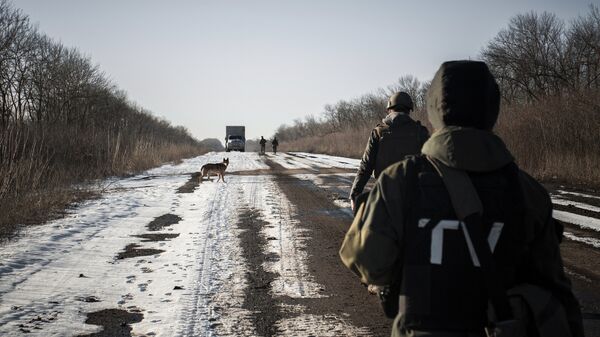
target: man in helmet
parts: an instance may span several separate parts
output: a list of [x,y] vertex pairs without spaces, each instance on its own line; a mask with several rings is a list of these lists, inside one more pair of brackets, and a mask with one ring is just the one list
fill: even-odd
[[[433,79],[427,95],[427,110],[429,119],[436,131],[424,145],[420,155],[412,156],[387,168],[379,177],[366,202],[358,206],[357,214],[339,251],[342,262],[366,283],[381,286],[399,284],[396,297],[397,313],[392,335],[396,337],[428,336],[433,337],[484,337],[486,328],[491,331],[487,336],[561,336],[584,337],[581,311],[564,270],[559,245],[562,235],[562,227],[552,216],[552,203],[546,190],[535,180],[517,167],[512,156],[501,139],[492,132],[499,112],[500,96],[497,84],[485,63],[473,61],[453,61],[443,63]],[[527,327],[538,331],[534,334],[506,334],[509,328],[518,328],[517,312],[509,304],[507,294],[514,294],[528,305],[521,313],[529,312],[535,318]]]
[[265,147],[267,142],[262,135],[261,138],[259,142],[260,144],[260,154],[265,154]]
[[375,174],[375,179],[388,166],[403,159],[406,155],[417,154],[419,153],[423,144],[428,138],[428,130],[417,121],[411,119],[410,113],[413,109],[413,102],[410,96],[404,92],[397,92],[389,98],[387,105],[387,116],[372,130],[350,193],[351,206],[354,212],[356,199],[363,191],[364,187],[373,173]]

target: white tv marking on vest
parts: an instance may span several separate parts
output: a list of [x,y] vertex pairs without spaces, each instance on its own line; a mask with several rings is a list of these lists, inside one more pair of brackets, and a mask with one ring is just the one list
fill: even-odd
[[[441,265],[442,263],[444,230],[455,230],[462,229],[473,264],[477,267],[480,267],[480,263],[474,248],[470,235],[464,222],[456,220],[440,220],[435,226],[432,231],[430,261],[433,264]],[[487,241],[493,254],[505,223],[496,222],[493,223]],[[418,222],[418,228],[424,228],[430,221],[430,219],[420,219]]]

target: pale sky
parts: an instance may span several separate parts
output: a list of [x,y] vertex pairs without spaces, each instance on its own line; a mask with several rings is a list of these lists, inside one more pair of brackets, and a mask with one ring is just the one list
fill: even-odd
[[590,1],[578,0],[462,0],[382,1],[320,0],[279,1],[228,0],[198,1],[170,0],[13,0],[15,7],[22,9],[43,32],[70,47],[76,47],[91,58],[136,103],[177,125],[186,126],[196,138],[225,138],[225,125],[245,125],[247,138],[272,135],[278,126],[310,114],[319,115],[326,104],[357,97],[393,83],[402,75],[410,74],[429,81],[443,60],[477,58],[481,49],[518,13],[549,11],[568,21],[588,12]]

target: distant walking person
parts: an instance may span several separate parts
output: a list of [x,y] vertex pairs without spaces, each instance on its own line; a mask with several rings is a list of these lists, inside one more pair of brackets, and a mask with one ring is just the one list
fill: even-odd
[[406,155],[419,154],[422,146],[429,137],[427,129],[418,122],[412,119],[409,115],[413,108],[413,102],[410,96],[404,92],[397,92],[389,98],[387,105],[387,116],[382,120],[382,124],[378,124],[372,131],[365,150],[351,190],[350,198],[352,210],[354,211],[356,198],[362,193],[365,186],[374,171],[376,179],[384,169],[393,164],[404,159]]
[[277,146],[279,145],[278,141],[276,137],[275,136],[271,142],[273,150],[273,153],[276,154],[277,150]]
[[265,147],[267,142],[266,139],[262,138],[264,137],[262,135],[261,138],[259,142],[260,144],[260,154],[265,154]]

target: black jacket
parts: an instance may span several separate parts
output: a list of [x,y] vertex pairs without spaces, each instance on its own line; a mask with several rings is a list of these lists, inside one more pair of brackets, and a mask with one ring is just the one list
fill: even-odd
[[350,193],[350,198],[354,199],[363,192],[364,187],[373,173],[375,173],[375,179],[387,167],[403,159],[407,155],[411,155],[420,153],[421,148],[429,136],[427,129],[418,122],[410,118],[408,114],[397,112],[392,112],[385,117],[379,125],[372,130]]

